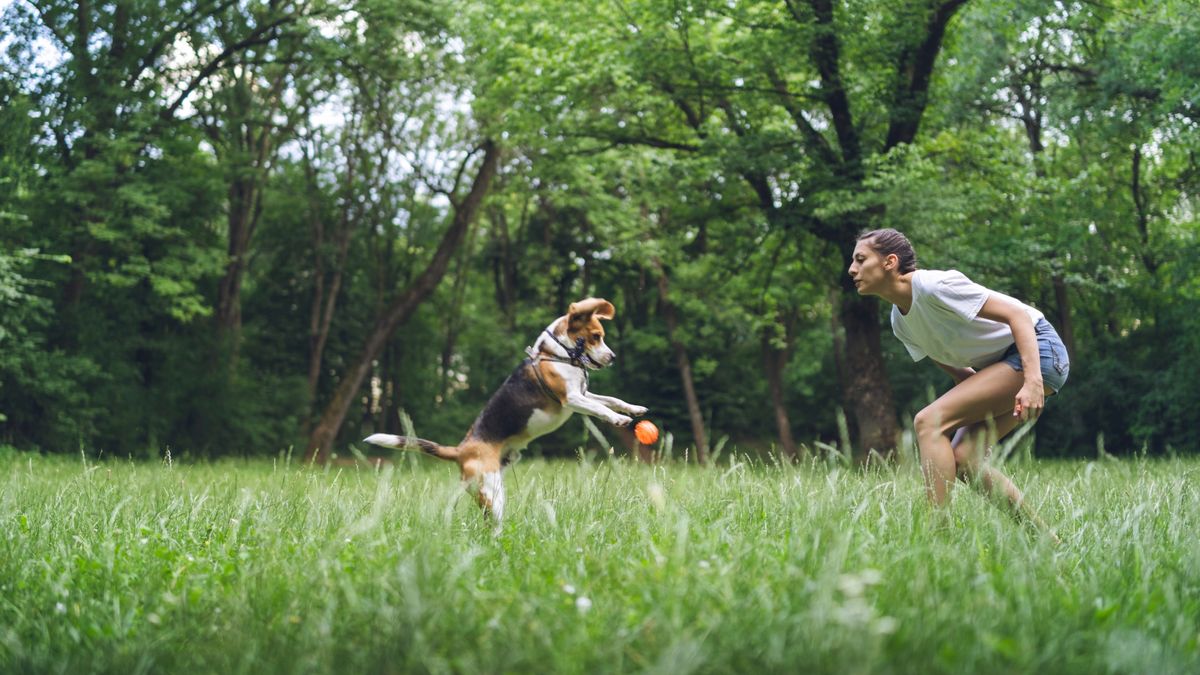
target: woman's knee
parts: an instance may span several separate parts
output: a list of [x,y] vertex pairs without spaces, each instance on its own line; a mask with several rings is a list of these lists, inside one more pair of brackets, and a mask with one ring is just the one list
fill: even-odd
[[945,432],[943,421],[943,416],[935,405],[929,405],[918,412],[914,417],[914,429],[918,437],[922,437],[934,434],[944,434]]

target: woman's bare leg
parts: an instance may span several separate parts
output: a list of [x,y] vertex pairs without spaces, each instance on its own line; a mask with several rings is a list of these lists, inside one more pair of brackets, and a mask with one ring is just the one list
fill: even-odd
[[978,485],[983,493],[993,498],[1002,495],[1014,516],[1031,524],[1040,531],[1045,533],[1057,544],[1062,542],[1056,534],[1025,501],[1022,493],[1006,475],[989,463],[989,452],[996,442],[1021,423],[1010,414],[993,424],[982,423],[961,428],[955,433],[951,443],[954,453],[960,478],[967,482]]
[[935,505],[945,505],[956,475],[977,482],[988,496],[1003,496],[1015,515],[1026,519],[1058,541],[1056,536],[1024,501],[1024,496],[1010,478],[987,462],[988,449],[1022,423],[1012,414],[1015,395],[1023,383],[1023,375],[1002,362],[983,369],[952,389],[918,414],[915,423],[928,495]]
[[982,422],[958,428],[951,441],[958,477],[968,482],[977,482],[984,493],[990,496],[1002,495],[1016,508],[1023,500],[1023,494],[1007,476],[988,463],[989,452],[992,447],[1020,424],[1020,419],[1008,414],[995,420]]
[[[1024,383],[1023,375],[1004,363],[997,363],[982,369],[957,385],[917,414],[914,422],[928,496],[936,506],[946,503],[958,469],[958,461],[951,440],[955,430],[994,420],[999,438],[1015,427],[1016,419],[1012,415],[1016,394]],[[962,449],[974,453],[976,443]]]

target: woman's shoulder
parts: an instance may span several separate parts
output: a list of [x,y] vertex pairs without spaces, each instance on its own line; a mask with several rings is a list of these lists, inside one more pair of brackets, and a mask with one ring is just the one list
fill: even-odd
[[955,269],[945,270],[938,270],[920,269],[913,272],[912,283],[914,290],[923,293],[934,293],[940,288],[961,283],[970,283],[969,279],[961,272]]
[[919,269],[914,272],[914,280],[918,279],[927,284],[938,283],[948,280],[965,279],[967,278],[965,274],[956,269],[937,270],[931,269]]
[[936,293],[945,289],[976,285],[976,283],[956,269],[919,269],[912,274],[912,286],[925,293]]
[[944,310],[972,318],[985,301],[990,293],[988,289],[972,281],[958,270],[927,270],[919,274],[914,274],[913,287],[914,298],[920,298],[921,303],[931,309]]
[[971,280],[959,270],[931,270],[927,275],[913,275],[919,279],[913,283],[914,297],[920,296],[924,304],[932,310],[950,313],[972,321],[991,293],[989,289]]

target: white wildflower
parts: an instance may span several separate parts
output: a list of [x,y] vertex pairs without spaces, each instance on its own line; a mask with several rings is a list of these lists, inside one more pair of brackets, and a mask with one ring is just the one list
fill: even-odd
[[896,618],[884,616],[873,623],[873,632],[879,635],[889,635],[895,633],[898,628],[899,622]]
[[859,576],[851,574],[845,574],[838,577],[837,584],[838,588],[848,597],[858,597],[862,595],[866,585]]
[[665,492],[662,486],[657,483],[651,483],[647,488],[647,495],[653,507],[660,510],[665,507]]

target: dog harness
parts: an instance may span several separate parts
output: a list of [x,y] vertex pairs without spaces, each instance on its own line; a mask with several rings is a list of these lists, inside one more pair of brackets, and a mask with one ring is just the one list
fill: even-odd
[[589,370],[585,362],[593,362],[585,353],[584,338],[577,338],[575,348],[569,348],[558,340],[547,328],[544,332],[559,346],[567,352],[567,358],[537,350],[533,347],[527,347],[526,352],[535,376],[544,393],[553,400],[563,403],[546,382],[540,370],[539,365],[543,360],[566,364],[578,368],[583,372],[584,379],[580,390],[586,391],[590,375]]

